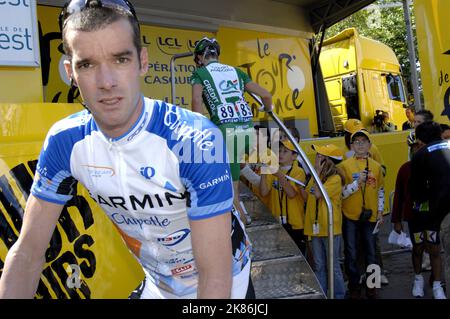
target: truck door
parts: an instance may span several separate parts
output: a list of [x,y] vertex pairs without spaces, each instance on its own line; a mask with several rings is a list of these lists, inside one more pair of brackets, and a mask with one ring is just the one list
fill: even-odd
[[348,119],[353,118],[360,119],[359,103],[357,85],[357,74],[351,74],[342,78],[342,95],[346,101],[346,107],[347,115]]

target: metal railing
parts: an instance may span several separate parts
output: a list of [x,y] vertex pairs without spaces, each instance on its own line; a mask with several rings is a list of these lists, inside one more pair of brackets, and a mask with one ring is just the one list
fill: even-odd
[[[331,201],[326,191],[320,178],[304,152],[295,139],[291,134],[289,130],[279,118],[273,111],[268,111],[270,112],[266,112],[283,131],[294,146],[297,152],[307,166],[312,175],[316,184],[319,188],[321,192],[326,203],[327,208],[328,212],[328,291],[327,289],[329,299],[334,299],[334,246],[333,211]],[[263,104],[259,97],[252,93],[248,92],[262,107]]]
[[170,61],[170,66],[171,86],[171,103],[174,104],[175,104],[175,97],[176,99],[175,90],[176,92],[175,87],[176,83],[175,82],[175,75],[174,77],[175,71],[175,60],[181,58],[193,56],[193,54],[192,52],[188,52],[186,53],[176,54],[172,56],[171,60]]

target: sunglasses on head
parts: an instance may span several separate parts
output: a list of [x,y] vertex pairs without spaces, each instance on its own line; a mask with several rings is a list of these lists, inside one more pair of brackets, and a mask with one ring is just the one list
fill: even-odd
[[63,8],[59,16],[59,26],[62,33],[62,31],[66,20],[69,16],[82,11],[87,8],[103,7],[124,12],[129,15],[133,17],[138,21],[136,13],[131,3],[127,0],[73,0],[66,3]]

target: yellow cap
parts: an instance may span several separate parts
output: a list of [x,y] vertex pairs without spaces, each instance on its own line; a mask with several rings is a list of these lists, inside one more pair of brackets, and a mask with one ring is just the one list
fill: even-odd
[[314,144],[310,147],[318,153],[322,155],[330,157],[337,160],[343,160],[344,153],[342,149],[334,144],[316,145],[315,146]]
[[360,134],[358,135],[362,134],[365,135],[368,139],[370,142],[370,136],[369,132],[365,129],[362,129],[357,131],[353,133],[352,134],[350,140],[350,141],[354,141],[353,140],[355,136],[355,135]]
[[297,151],[294,145],[288,140],[283,140],[285,141],[281,141],[281,144],[287,148],[288,149],[296,153],[297,153]]
[[357,131],[358,131],[365,128],[364,127],[361,121],[357,119],[350,119],[346,121],[344,125],[344,130],[352,134]]

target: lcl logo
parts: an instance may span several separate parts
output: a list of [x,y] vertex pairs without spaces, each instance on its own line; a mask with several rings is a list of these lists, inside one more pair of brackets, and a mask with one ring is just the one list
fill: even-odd
[[182,45],[180,45],[177,38],[169,37],[158,37],[156,43],[160,51],[166,54],[171,55],[177,53],[175,52],[179,52],[180,48],[182,48]]
[[183,47],[178,43],[178,39],[177,38],[165,37],[167,38],[158,37],[158,44],[161,46],[178,47]]

